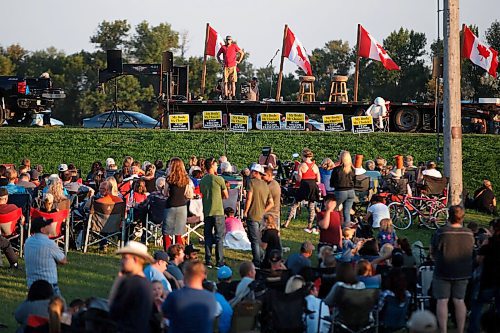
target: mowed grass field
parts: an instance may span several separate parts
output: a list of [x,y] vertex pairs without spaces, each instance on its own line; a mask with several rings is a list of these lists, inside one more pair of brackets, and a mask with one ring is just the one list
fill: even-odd
[[[207,157],[226,154],[231,162],[240,168],[256,160],[263,146],[272,146],[281,160],[289,159],[294,152],[299,152],[304,147],[309,147],[315,152],[317,160],[327,157],[335,158],[343,148],[364,155],[366,160],[381,156],[388,159],[397,154],[412,154],[416,161],[435,160],[435,136],[424,134],[379,133],[359,136],[346,133],[253,132],[242,134],[215,132],[174,133],[162,130],[99,130],[44,128],[40,129],[14,128],[0,128],[0,163],[19,163],[22,158],[29,157],[33,164],[42,164],[47,172],[55,172],[59,163],[75,163],[86,175],[92,162],[112,157],[119,163],[125,155],[130,155],[139,161],[160,159],[167,160],[173,156],[178,156],[186,160],[191,155]],[[106,297],[119,268],[119,259],[112,251],[100,253],[95,249],[85,255],[71,250],[69,254],[70,264],[59,268],[60,289],[68,302],[76,298],[86,298],[90,296]],[[464,156],[464,184],[471,191],[478,187],[484,178],[490,179],[498,196],[500,178],[497,167],[499,161],[500,141],[498,136],[464,136],[463,146]],[[14,332],[17,325],[12,315],[16,307],[26,296],[27,292],[23,261],[21,270],[15,271],[0,267],[0,322],[9,326],[4,332]],[[301,242],[307,239],[317,243],[317,236],[305,233],[303,229],[306,225],[306,209],[292,224],[290,228],[282,231],[283,244],[297,252]],[[398,237],[408,237],[411,242],[419,240],[428,246],[432,231],[414,226],[403,232],[398,232]],[[250,252],[226,250],[227,263],[232,266],[237,278],[237,266],[241,261],[251,259]],[[486,226],[491,217],[468,211],[466,221],[475,221]],[[216,269],[211,269],[209,276],[212,280],[216,278]],[[283,214],[288,210],[284,206]]]

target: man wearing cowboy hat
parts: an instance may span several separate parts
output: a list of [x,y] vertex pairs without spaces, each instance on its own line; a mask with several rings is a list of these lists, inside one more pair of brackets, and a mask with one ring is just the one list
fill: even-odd
[[144,263],[151,263],[154,261],[144,244],[134,241],[129,241],[127,245],[115,253],[121,255],[121,271],[112,288],[109,299],[110,305],[110,317],[117,323],[118,332],[150,332],[150,320],[153,314],[153,296],[151,283],[146,279],[143,270]]

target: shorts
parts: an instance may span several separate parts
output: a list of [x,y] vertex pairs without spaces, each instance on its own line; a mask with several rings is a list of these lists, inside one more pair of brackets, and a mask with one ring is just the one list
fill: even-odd
[[439,299],[449,299],[451,295],[451,297],[456,299],[464,300],[468,283],[468,279],[452,280],[445,280],[434,277],[433,279],[432,286],[433,294],[434,298]]
[[224,81],[225,83],[230,82],[237,82],[237,73],[236,66],[232,66],[234,67],[224,67]]

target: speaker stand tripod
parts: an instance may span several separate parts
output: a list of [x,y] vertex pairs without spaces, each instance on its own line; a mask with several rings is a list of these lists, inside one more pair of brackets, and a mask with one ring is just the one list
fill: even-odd
[[[109,128],[114,128],[112,127],[118,128],[122,127],[125,122],[127,121],[131,124],[137,129],[137,123],[126,113],[118,105],[118,99],[117,92],[118,94],[117,80],[117,76],[114,79],[114,93],[113,106],[109,113],[108,117],[106,119],[101,128],[105,128],[109,122]],[[120,122],[119,115],[123,115],[123,118]]]

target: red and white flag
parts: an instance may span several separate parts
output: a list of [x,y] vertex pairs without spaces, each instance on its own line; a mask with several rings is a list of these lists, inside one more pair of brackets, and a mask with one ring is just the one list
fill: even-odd
[[206,42],[206,55],[212,56],[216,56],[220,48],[225,44],[223,39],[220,34],[216,31],[210,26],[208,28],[208,36]]
[[466,26],[464,26],[463,33],[463,43],[462,54],[464,58],[468,58],[475,64],[480,67],[484,69],[491,75],[495,78],[497,76],[498,58],[498,52],[491,47],[487,44],[479,40],[479,38]]
[[359,35],[358,56],[363,57],[382,62],[383,66],[388,70],[400,70],[400,67],[391,59],[382,45],[375,40],[368,31],[364,29],[360,24],[359,27]]
[[312,75],[311,63],[310,62],[305,49],[302,44],[290,29],[288,28],[286,33],[285,40],[285,46],[283,52],[283,56],[287,58],[294,63],[299,67],[308,75]]

